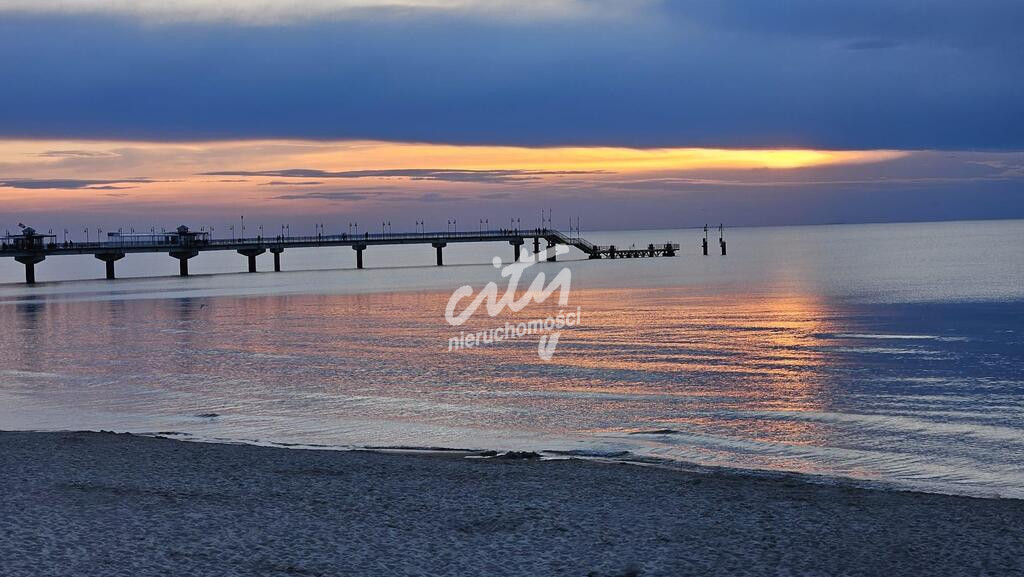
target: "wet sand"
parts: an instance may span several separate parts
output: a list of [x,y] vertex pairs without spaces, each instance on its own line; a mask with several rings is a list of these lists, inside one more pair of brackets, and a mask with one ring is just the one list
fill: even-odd
[[0,433],[0,574],[5,577],[63,575],[468,575],[606,575],[809,575],[1024,575],[1024,500],[971,498],[807,483],[797,477],[765,478],[724,472],[702,473],[580,461],[469,459],[460,454],[406,454],[279,449],[242,445],[193,443],[168,439],[101,433]]

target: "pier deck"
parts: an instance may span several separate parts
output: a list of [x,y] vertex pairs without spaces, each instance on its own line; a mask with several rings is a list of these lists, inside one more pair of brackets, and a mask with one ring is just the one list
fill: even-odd
[[[0,257],[10,257],[25,265],[27,284],[35,283],[34,266],[50,256],[67,255],[92,255],[106,264],[106,277],[114,280],[114,263],[130,253],[163,252],[179,260],[179,275],[188,276],[188,260],[201,252],[233,250],[248,258],[249,272],[256,272],[256,256],[269,251],[274,255],[274,270],[279,272],[281,255],[284,249],[341,246],[349,246],[355,251],[357,268],[363,268],[363,253],[370,245],[429,244],[436,249],[436,265],[443,265],[443,248],[452,243],[506,242],[514,248],[514,259],[521,260],[521,247],[529,241],[533,243],[533,255],[559,245],[574,246],[592,259],[640,258],[676,255],[680,245],[671,243],[651,243],[645,248],[618,249],[614,246],[596,245],[578,236],[566,235],[558,230],[545,228],[484,230],[472,232],[436,232],[370,233],[304,236],[287,236],[214,239],[204,232],[194,232],[183,226],[173,232],[133,235],[112,234],[105,242],[57,242],[53,234],[38,234],[34,229],[25,228],[20,235],[7,236],[0,245]],[[549,261],[555,261],[554,251],[546,251],[544,258]]]

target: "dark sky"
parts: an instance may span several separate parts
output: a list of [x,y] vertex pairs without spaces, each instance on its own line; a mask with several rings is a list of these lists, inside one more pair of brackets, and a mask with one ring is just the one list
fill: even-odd
[[117,13],[0,13],[0,130],[2,136],[143,139],[147,140],[272,137],[377,139],[428,142],[653,146],[798,147],[841,149],[1023,149],[1024,133],[1024,2],[1007,0],[950,1],[704,0],[623,3],[605,1],[580,14],[516,18],[509,6],[474,12],[365,10],[352,15],[253,25],[235,21],[182,19],[157,22]]

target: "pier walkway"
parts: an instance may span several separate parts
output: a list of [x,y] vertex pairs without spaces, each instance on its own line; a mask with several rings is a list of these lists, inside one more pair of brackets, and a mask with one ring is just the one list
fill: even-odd
[[[35,283],[35,266],[49,256],[68,255],[92,255],[105,263],[107,279],[115,279],[114,263],[130,253],[163,252],[179,261],[179,275],[188,276],[188,260],[205,251],[233,250],[248,258],[248,272],[256,272],[256,257],[267,252],[273,253],[275,271],[280,271],[281,253],[287,248],[349,246],[355,251],[357,268],[363,268],[365,250],[373,245],[429,244],[436,249],[436,265],[443,266],[443,248],[450,243],[471,243],[504,242],[512,246],[514,259],[520,260],[522,246],[532,241],[534,255],[560,244],[575,247],[592,259],[645,258],[676,255],[680,245],[671,243],[650,244],[645,248],[620,249],[612,245],[606,246],[596,245],[578,236],[570,235],[549,228],[484,230],[473,232],[455,232],[373,233],[303,236],[287,236],[221,239],[210,238],[209,233],[192,231],[185,225],[172,232],[137,234],[108,233],[108,240],[97,242],[57,242],[55,235],[38,233],[30,227],[23,228],[21,234],[4,237],[0,246],[0,257],[11,257],[25,266],[25,281],[30,284]],[[555,261],[555,250],[547,250],[544,256],[549,261]]]

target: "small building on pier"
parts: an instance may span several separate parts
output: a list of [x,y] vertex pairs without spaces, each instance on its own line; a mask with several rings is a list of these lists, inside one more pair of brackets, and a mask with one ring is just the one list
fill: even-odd
[[108,233],[106,243],[124,246],[153,246],[151,245],[179,247],[201,246],[209,243],[209,233],[191,231],[187,226],[181,225],[174,231],[169,232],[163,231],[159,233],[125,233],[118,231]]
[[50,234],[41,234],[31,227],[22,227],[21,234],[13,235],[8,235],[2,238],[2,244],[4,249],[9,249],[27,251],[41,251],[55,242],[56,235]]

